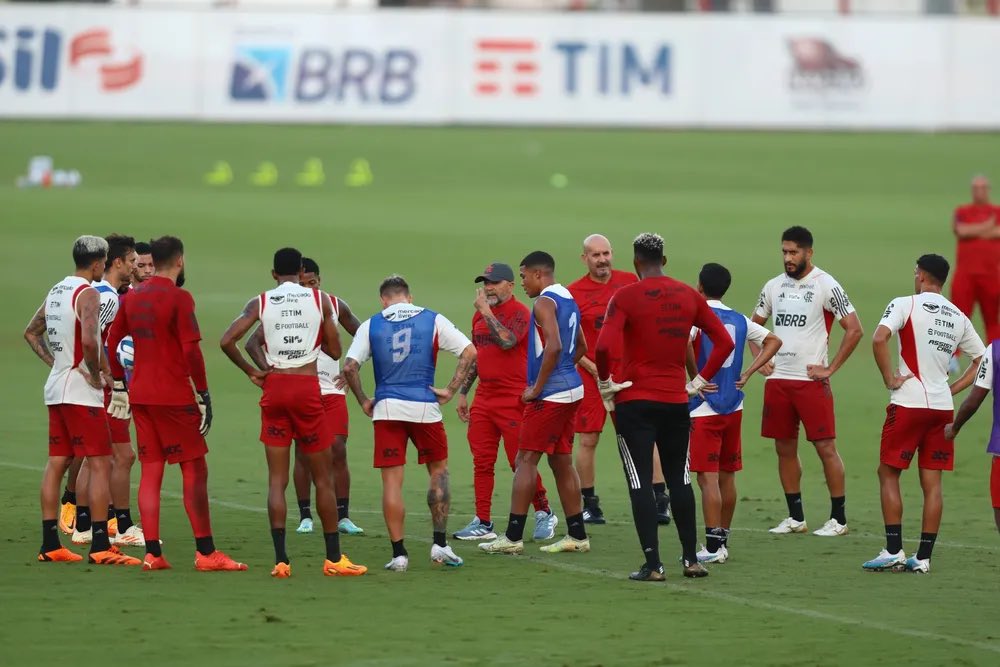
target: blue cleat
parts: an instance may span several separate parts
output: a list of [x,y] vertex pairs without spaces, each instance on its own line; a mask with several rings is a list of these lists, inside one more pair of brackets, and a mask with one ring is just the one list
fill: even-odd
[[486,541],[496,539],[497,535],[494,530],[494,526],[493,522],[483,523],[478,517],[474,517],[465,527],[452,534],[455,539],[470,541]]
[[314,528],[313,524],[313,520],[310,518],[303,518],[300,523],[296,530],[296,532],[301,534],[312,533]]
[[535,512],[535,516],[536,522],[533,537],[533,541],[543,541],[552,539],[555,535],[555,529],[558,524],[558,517],[550,510],[549,512],[539,511]]
[[889,571],[899,572],[905,570],[907,563],[906,556],[902,550],[895,554],[890,554],[887,550],[883,549],[875,558],[862,564],[864,570],[876,572]]
[[908,558],[905,563],[905,567],[908,572],[927,574],[930,570],[930,559],[918,559],[915,555]]
[[350,518],[345,517],[339,520],[338,525],[338,532],[342,534],[353,535],[357,536],[364,535],[364,530],[356,525]]

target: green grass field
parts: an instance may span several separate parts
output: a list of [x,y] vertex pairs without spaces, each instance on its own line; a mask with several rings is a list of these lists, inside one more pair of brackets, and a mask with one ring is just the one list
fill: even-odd
[[[883,545],[876,470],[885,396],[867,341],[889,299],[911,291],[914,259],[925,251],[954,256],[948,220],[973,171],[996,170],[1000,139],[997,135],[754,134],[6,122],[0,125],[0,202],[4,238],[0,258],[12,282],[0,331],[6,381],[0,475],[4,510],[0,517],[0,636],[6,665],[141,663],[145,665],[396,665],[447,664],[650,665],[715,663],[785,665],[934,664],[997,665],[1000,643],[996,620],[1000,548],[988,496],[987,410],[961,434],[955,472],[946,477],[944,522],[931,576],[866,574],[859,567]],[[293,244],[321,262],[326,286],[347,300],[362,319],[377,310],[377,282],[389,272],[405,274],[417,300],[469,328],[476,273],[493,259],[513,264],[534,248],[554,253],[563,283],[582,275],[578,243],[590,232],[605,232],[619,249],[618,268],[629,268],[629,242],[638,232],[657,231],[667,238],[670,274],[691,283],[706,260],[727,264],[735,278],[727,303],[748,312],[763,282],[782,270],[778,236],[790,224],[806,224],[817,235],[816,263],[839,278],[859,311],[867,336],[835,379],[839,441],[847,469],[851,536],[835,540],[804,536],[776,538],[765,531],[786,515],[771,445],[758,436],[762,381],[749,385],[740,496],[729,564],[714,567],[708,580],[687,581],[671,566],[668,585],[638,585],[623,579],[642,561],[631,520],[627,491],[609,429],[598,453],[598,488],[610,525],[592,528],[592,553],[544,557],[533,547],[519,558],[487,557],[466,542],[455,545],[467,566],[435,571],[424,558],[430,536],[425,472],[413,464],[407,479],[409,573],[397,576],[380,570],[390,553],[379,509],[379,479],[371,467],[372,429],[351,400],[352,516],[369,535],[342,540],[347,554],[373,571],[357,581],[321,577],[322,537],[289,535],[295,578],[279,582],[268,577],[273,556],[265,513],[266,471],[258,435],[257,390],[221,355],[217,338],[249,297],[270,286],[269,261],[275,248]],[[22,341],[21,331],[49,287],[71,270],[69,246],[78,234],[116,231],[145,238],[170,232],[186,241],[188,286],[197,299],[216,417],[209,439],[214,528],[218,546],[251,565],[246,574],[203,575],[190,569],[193,544],[180,500],[180,472],[168,474],[162,533],[172,572],[37,564],[39,472],[46,459],[46,417],[40,394],[46,371]],[[462,426],[447,406],[453,493],[451,530],[472,516],[471,462]],[[16,190],[13,181],[34,154],[52,154],[58,167],[81,169],[85,185],[70,191]],[[827,517],[828,500],[818,459],[803,445],[806,517],[815,528]],[[907,550],[919,533],[919,487],[914,472],[904,475]],[[293,177],[307,159],[322,158],[328,182],[319,188],[298,188]],[[369,188],[347,188],[343,176],[357,157],[369,160],[375,177]],[[218,159],[230,162],[236,178],[229,187],[208,187],[201,178]],[[248,185],[248,176],[264,159],[276,163],[280,181],[267,189]],[[503,522],[508,506],[510,472],[499,466],[493,512]],[[665,559],[680,551],[672,525],[660,532]],[[566,174],[568,187],[551,187],[553,173]],[[450,377],[453,361],[443,360],[438,378]]]

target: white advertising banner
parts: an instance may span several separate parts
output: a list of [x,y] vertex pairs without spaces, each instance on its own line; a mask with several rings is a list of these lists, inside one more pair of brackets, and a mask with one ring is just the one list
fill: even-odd
[[852,17],[804,18],[702,15],[560,14],[427,10],[322,13],[158,10],[132,8],[32,7],[0,5],[0,117],[173,118],[217,121],[563,125],[677,127],[845,129],[1000,129],[1000,21],[922,17],[882,19]]

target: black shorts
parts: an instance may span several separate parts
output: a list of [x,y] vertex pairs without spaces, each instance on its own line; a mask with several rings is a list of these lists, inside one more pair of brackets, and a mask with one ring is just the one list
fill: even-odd
[[653,446],[657,446],[665,476],[670,472],[683,475],[684,483],[691,483],[688,468],[688,447],[690,431],[690,417],[687,403],[681,404],[639,400],[617,404],[615,412],[615,419],[618,442],[630,488],[639,489],[639,471],[652,469],[651,459]]

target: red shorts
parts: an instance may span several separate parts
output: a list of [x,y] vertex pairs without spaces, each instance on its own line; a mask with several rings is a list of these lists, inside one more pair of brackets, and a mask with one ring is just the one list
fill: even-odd
[[448,446],[446,433],[442,422],[421,423],[390,420],[375,420],[374,425],[374,468],[380,468],[400,466],[406,463],[407,441],[413,441],[418,453],[418,463],[422,465],[433,462],[446,460],[448,456]]
[[325,394],[321,397],[328,430],[331,437],[342,436],[346,438],[348,434],[349,417],[346,396],[342,394]]
[[132,412],[136,429],[138,458],[140,462],[166,462],[172,464],[198,459],[206,455],[208,450],[205,438],[200,434],[201,414],[197,405],[192,403],[188,405],[132,405]]
[[300,450],[305,454],[323,451],[331,446],[333,437],[328,428],[328,418],[325,410],[317,376],[276,373],[270,373],[265,380],[260,404],[261,412],[261,427],[260,440],[265,446],[290,447],[293,439]]
[[835,425],[834,403],[829,381],[795,380],[778,379],[765,381],[761,436],[770,439],[794,439],[798,437],[800,422],[804,425],[807,439],[812,442],[836,438]]
[[696,472],[736,472],[742,469],[741,436],[742,410],[726,415],[714,415],[691,418],[691,431],[689,445],[690,470]]
[[111,434],[112,444],[122,444],[131,443],[130,429],[131,419],[119,419],[107,414],[106,410],[110,405],[111,394],[112,394],[111,388],[106,386],[104,389],[104,406],[107,419]]
[[1000,456],[994,456],[991,469],[990,484],[991,496],[992,504],[995,509],[1000,509]]
[[542,400],[537,400],[525,405],[521,427],[519,446],[521,450],[542,452],[549,455],[558,454],[571,454],[572,452],[576,414],[581,402],[561,403]]
[[881,441],[880,462],[897,469],[908,469],[915,453],[918,453],[918,468],[931,470],[954,470],[954,443],[944,438],[944,427],[953,421],[954,411],[919,408],[911,408],[890,404],[886,410],[886,417],[883,427]]
[[112,454],[111,437],[104,411],[101,407],[84,406],[72,404],[48,405],[49,425],[49,456],[58,457],[71,457],[108,456]]
[[575,433],[598,433],[602,432],[606,422],[607,414],[595,380],[591,374],[581,370],[580,375],[583,380],[584,396],[580,402],[575,419]]

